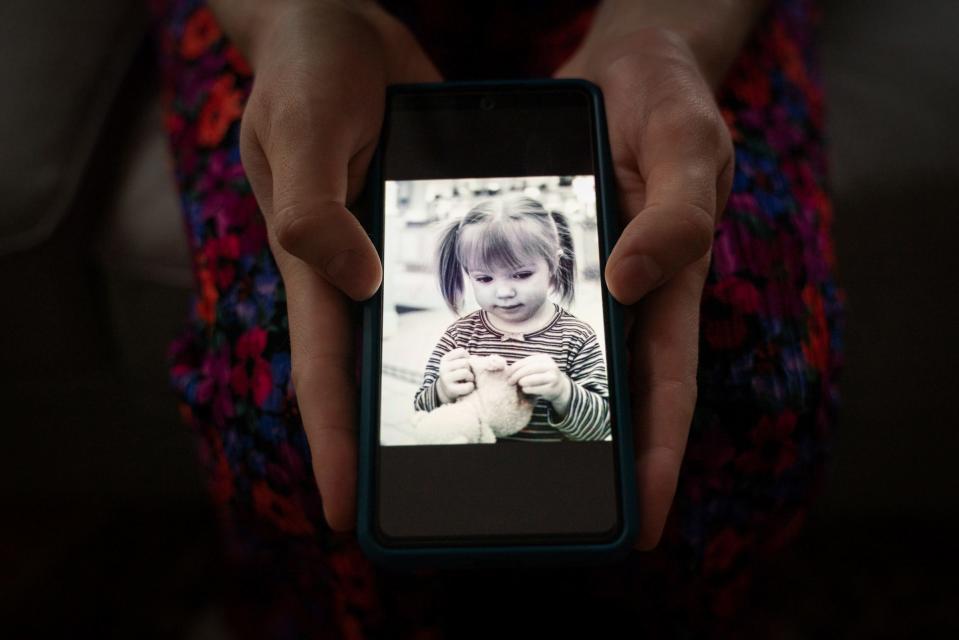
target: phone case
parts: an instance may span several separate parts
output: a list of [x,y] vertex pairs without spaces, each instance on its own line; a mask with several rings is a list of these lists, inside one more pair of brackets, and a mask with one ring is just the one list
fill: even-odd
[[[359,402],[360,429],[358,443],[358,513],[357,534],[362,549],[377,565],[397,570],[415,570],[427,568],[480,568],[500,566],[570,566],[615,563],[630,551],[639,528],[634,466],[632,428],[615,428],[616,462],[618,469],[619,491],[623,528],[617,540],[606,544],[491,546],[466,546],[399,548],[386,547],[377,540],[374,533],[376,454],[378,443],[378,389],[380,370],[379,339],[383,300],[382,288],[363,305],[362,369]],[[520,90],[524,88],[577,87],[589,93],[596,116],[593,133],[598,146],[596,182],[598,201],[597,216],[604,216],[600,238],[600,273],[604,272],[607,258],[619,234],[616,195],[602,94],[597,86],[585,80],[545,80],[457,82],[415,85],[396,85],[387,89],[387,100],[398,92],[436,92],[459,88],[465,90]],[[610,402],[619,422],[629,425],[631,421],[626,371],[622,307],[609,294],[601,278],[612,342],[608,345]],[[383,195],[381,165],[381,143],[373,159],[367,179],[368,232],[381,258],[383,254]]]

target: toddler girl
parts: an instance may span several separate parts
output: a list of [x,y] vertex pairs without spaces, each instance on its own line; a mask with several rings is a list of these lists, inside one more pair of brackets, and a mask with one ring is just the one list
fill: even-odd
[[533,415],[524,430],[502,440],[547,442],[601,440],[610,435],[607,380],[603,356],[593,329],[547,297],[551,288],[567,306],[574,298],[575,262],[569,226],[563,214],[547,212],[539,202],[524,196],[481,202],[444,231],[440,240],[437,260],[440,289],[449,308],[459,316],[466,275],[480,309],[455,321],[442,335],[428,360],[423,383],[413,402],[416,410],[429,411],[473,391],[473,376],[466,359],[471,355],[499,355],[507,359],[509,381],[536,400]]

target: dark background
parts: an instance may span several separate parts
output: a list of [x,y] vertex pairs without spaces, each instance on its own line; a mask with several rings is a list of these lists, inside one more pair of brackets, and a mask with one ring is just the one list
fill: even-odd
[[[959,3],[948,0],[917,2],[827,1],[822,43],[840,279],[848,295],[843,404],[836,453],[826,490],[799,542],[761,571],[750,616],[758,628],[776,629],[779,637],[856,637],[955,636],[959,629],[955,550],[959,486],[954,478],[959,424],[955,399],[957,255],[953,247],[959,227],[959,135],[953,113],[959,104],[959,37]],[[47,241],[32,249],[0,257],[0,423],[3,427],[0,466],[0,623],[4,629],[31,628],[30,637],[98,631],[109,636],[145,635],[225,638],[219,599],[225,578],[218,561],[215,523],[195,467],[191,440],[165,387],[163,349],[186,312],[184,288],[150,287],[118,269],[96,234],[129,150],[121,142],[140,124],[134,115],[150,94],[149,57],[141,52],[122,85],[107,95],[113,102],[62,223]],[[11,53],[24,24],[3,13],[0,32]]]

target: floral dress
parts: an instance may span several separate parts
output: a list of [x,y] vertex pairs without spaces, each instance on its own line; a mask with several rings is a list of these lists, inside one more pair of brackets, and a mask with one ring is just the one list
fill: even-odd
[[[221,31],[209,9],[197,0],[153,0],[154,29],[163,83],[163,104],[197,288],[185,328],[169,349],[170,373],[184,421],[194,433],[220,520],[230,573],[226,608],[238,637],[458,637],[510,631],[595,633],[614,628],[673,636],[729,631],[746,600],[753,567],[796,536],[821,484],[834,433],[841,348],[842,292],[837,288],[822,143],[822,96],[813,51],[815,8],[806,0],[774,0],[725,80],[718,99],[735,145],[736,173],[726,211],[716,231],[712,265],[702,300],[699,396],[675,499],[660,546],[613,567],[466,572],[423,571],[411,576],[378,570],[361,554],[354,535],[334,533],[326,525],[290,377],[290,352],[284,287],[267,244],[266,229],[238,156],[239,122],[252,82],[250,67]],[[555,0],[523,3],[481,2],[466,21],[454,2],[384,2],[412,30],[446,78],[548,76],[576,47],[589,25],[593,2]]]

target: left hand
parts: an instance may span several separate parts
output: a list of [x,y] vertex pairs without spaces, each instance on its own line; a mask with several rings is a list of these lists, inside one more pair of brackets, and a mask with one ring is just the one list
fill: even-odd
[[624,229],[609,258],[604,274],[609,290],[618,301],[627,306],[626,323],[641,530],[635,547],[645,550],[658,545],[675,492],[696,401],[700,302],[709,267],[714,230],[731,188],[733,173],[733,149],[730,136],[714,99],[708,78],[683,38],[666,28],[644,29],[583,48],[555,75],[589,79],[600,86],[604,94],[613,163],[619,194]]
[[379,288],[382,270],[377,251],[353,212],[346,207],[359,195],[381,131],[387,84],[438,81],[441,77],[410,30],[372,0],[210,0],[219,20],[253,66],[255,78],[241,123],[240,148],[243,165],[266,222],[270,247],[285,286],[292,359],[292,379],[325,517],[333,531],[347,531],[355,528],[357,475],[356,396],[352,306],[349,300],[365,300]]
[[561,371],[555,362],[550,356],[543,354],[535,354],[516,361],[506,369],[509,384],[517,384],[525,394],[539,396],[551,402],[558,400],[571,393],[569,378]]

